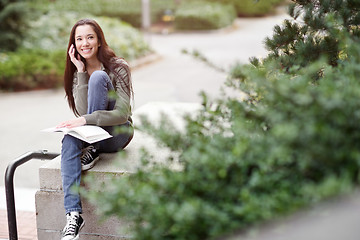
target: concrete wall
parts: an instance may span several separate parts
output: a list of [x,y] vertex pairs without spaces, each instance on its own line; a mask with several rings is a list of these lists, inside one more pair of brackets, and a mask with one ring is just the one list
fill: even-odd
[[[63,205],[63,197],[60,168],[60,157],[57,158],[44,164],[39,170],[40,188],[35,197],[38,235],[38,240],[60,239],[61,232],[66,223],[65,213]],[[177,169],[180,167],[174,163],[171,166],[166,163],[166,159],[169,153],[167,149],[159,147],[153,138],[136,130],[133,139],[125,150],[126,158],[122,157],[118,154],[102,154],[99,161],[96,166],[83,174],[92,174],[99,182],[103,182],[111,175],[121,177],[125,174],[130,174],[140,167],[140,149],[145,148],[155,157],[154,161],[166,164],[172,168]],[[115,218],[111,218],[104,222],[100,221],[99,217],[96,213],[96,207],[82,199],[83,211],[82,215],[85,220],[85,225],[80,234],[80,239],[89,239],[93,240],[102,239],[126,239],[131,237],[130,227],[128,222]],[[186,113],[192,113],[201,106],[199,104],[183,103],[164,103],[157,102],[146,104],[135,112],[133,118],[135,124],[139,123],[139,119],[141,115],[147,116],[151,122],[158,123],[162,113],[166,113],[173,122],[176,128],[182,129],[184,126],[183,121],[181,116]],[[84,186],[88,188],[92,186]]]

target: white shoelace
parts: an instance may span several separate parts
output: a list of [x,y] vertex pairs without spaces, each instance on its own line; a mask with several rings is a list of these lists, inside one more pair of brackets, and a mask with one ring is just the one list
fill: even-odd
[[89,146],[83,150],[83,153],[81,157],[81,163],[83,164],[87,164],[92,158],[91,151],[95,148],[91,145]]
[[67,223],[65,227],[64,236],[71,235],[75,235],[76,233],[77,222],[79,217],[80,216],[74,215],[68,215],[67,218]]

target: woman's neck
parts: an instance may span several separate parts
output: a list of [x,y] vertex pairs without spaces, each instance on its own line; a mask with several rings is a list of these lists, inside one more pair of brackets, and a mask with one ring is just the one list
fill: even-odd
[[89,68],[97,68],[101,66],[101,62],[96,58],[97,59],[87,59],[86,62],[86,67]]
[[93,74],[91,73],[97,70],[100,70],[101,68],[101,63],[97,58],[95,59],[90,60],[92,59],[90,59],[86,60],[86,68],[89,74],[89,75]]

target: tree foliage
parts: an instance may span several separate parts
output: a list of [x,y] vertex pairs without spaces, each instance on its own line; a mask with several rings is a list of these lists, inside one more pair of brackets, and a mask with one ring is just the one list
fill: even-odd
[[19,0],[0,0],[0,47],[0,51],[15,51],[21,43],[23,35],[22,32],[26,27],[25,17],[28,12],[28,10],[25,5],[25,1]]
[[[133,222],[135,239],[214,239],[236,229],[245,229],[254,224],[287,214],[328,197],[351,191],[359,183],[360,151],[360,102],[358,98],[360,91],[358,76],[360,72],[360,48],[356,31],[351,31],[343,25],[344,19],[335,15],[338,10],[335,6],[329,10],[325,26],[329,26],[329,42],[333,42],[325,54],[314,52],[315,57],[310,60],[307,52],[294,48],[294,56],[285,52],[270,56],[261,64],[235,66],[229,74],[227,85],[239,92],[238,96],[224,96],[216,100],[210,100],[204,93],[203,107],[195,117],[185,116],[186,127],[183,132],[175,129],[170,123],[162,122],[158,127],[144,119],[139,129],[152,135],[161,145],[170,149],[183,168],[180,172],[161,166],[145,167],[130,176],[119,178],[100,186],[101,193],[91,193],[91,198],[106,215],[115,215]],[[307,9],[325,4],[325,1],[297,1],[296,8]],[[310,24],[304,34],[310,38],[318,34]],[[350,1],[343,1],[349,13],[358,7]],[[337,51],[336,64],[326,53]],[[142,162],[151,162],[151,157],[145,154]],[[313,14],[317,15],[320,9],[314,8]],[[285,62],[293,56],[294,62]],[[308,25],[311,21],[305,23],[299,29]],[[284,40],[290,36],[283,34]],[[288,28],[285,22],[283,29]]]
[[330,65],[335,66],[338,64],[338,60],[344,57],[343,51],[345,46],[340,46],[341,42],[338,33],[340,31],[346,31],[355,44],[360,44],[360,1],[354,0],[293,0],[293,4],[289,7],[289,13],[292,19],[286,20],[282,26],[275,26],[272,38],[265,38],[265,44],[270,53],[268,59],[276,59],[281,67],[288,70],[292,67],[303,67],[325,56]]
[[[241,79],[252,79],[240,89],[247,89],[249,96],[244,102],[236,98],[226,98],[214,102],[204,99],[203,108],[194,119],[186,118],[186,131],[182,133],[171,128],[171,124],[162,123],[160,127],[155,127],[147,121],[142,122],[142,129],[158,139],[161,145],[171,148],[183,167],[182,171],[175,172],[165,167],[145,168],[127,177],[118,178],[99,187],[102,191],[95,198],[100,209],[106,214],[128,219],[135,224],[135,239],[212,239],[235,229],[245,229],[253,224],[277,217],[331,196],[350,191],[359,181],[360,137],[359,115],[360,104],[357,99],[360,93],[360,84],[357,78],[359,71],[359,59],[350,58],[335,69],[322,60],[304,68],[297,76],[285,74],[268,63],[261,69],[245,66],[240,67]],[[316,86],[312,82],[312,77],[320,66],[324,68],[324,76]],[[230,81],[234,86],[240,81],[236,78]],[[359,56],[360,50],[357,46],[353,53]],[[147,155],[144,162],[152,162],[151,158]]]

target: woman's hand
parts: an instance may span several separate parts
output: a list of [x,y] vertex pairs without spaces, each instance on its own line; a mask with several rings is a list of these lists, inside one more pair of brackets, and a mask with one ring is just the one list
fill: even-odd
[[85,66],[83,62],[81,60],[80,54],[77,54],[77,56],[75,56],[75,51],[76,53],[74,45],[72,44],[69,49],[69,51],[68,53],[70,57],[70,59],[72,62],[76,67],[79,73],[80,72],[84,72],[85,70]]
[[81,117],[73,119],[63,122],[56,126],[56,128],[64,128],[62,127],[71,128],[85,125],[86,123],[86,119],[84,117]]

